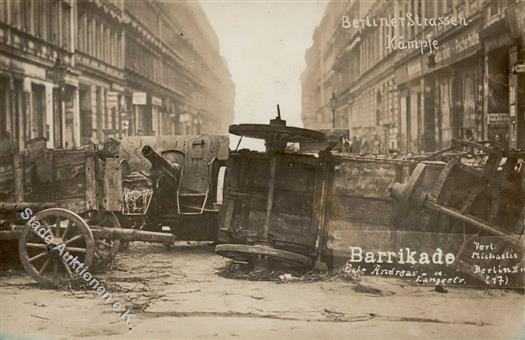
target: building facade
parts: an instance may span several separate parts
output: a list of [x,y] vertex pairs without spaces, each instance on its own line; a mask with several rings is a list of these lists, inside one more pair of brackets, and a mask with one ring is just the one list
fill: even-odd
[[[484,0],[435,0],[357,1],[353,0],[346,3],[330,2],[327,6],[325,15],[313,36],[313,45],[306,53],[307,67],[302,76],[302,116],[305,127],[318,128],[319,120],[331,121],[334,128],[349,128],[351,135],[361,139],[380,139],[383,151],[393,149],[406,153],[430,152],[448,146],[453,138],[491,140],[513,149],[525,148],[525,2],[513,0],[492,1]],[[421,22],[423,18],[437,20],[444,17],[462,19],[464,23],[436,25]],[[401,41],[429,41],[428,45],[420,48],[399,48],[396,42]],[[332,107],[333,118],[327,118],[320,113],[323,107]],[[336,57],[328,58],[326,44],[331,44]],[[421,19],[420,24],[409,25],[407,17]],[[439,47],[431,49],[429,44],[436,40]],[[399,18],[405,18],[405,23],[400,25]]]
[[154,135],[204,133],[226,133],[228,125],[232,122],[235,89],[225,61],[220,55],[218,40],[203,11],[197,3],[183,2],[109,0],[22,0],[1,0],[0,8],[0,140],[13,140],[21,150],[28,139],[45,137],[49,147],[76,147],[88,143],[99,143],[109,138],[120,138],[127,135]]

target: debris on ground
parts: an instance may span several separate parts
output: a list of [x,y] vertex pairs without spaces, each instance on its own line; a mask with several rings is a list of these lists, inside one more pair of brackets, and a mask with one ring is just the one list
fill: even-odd
[[266,269],[258,268],[255,271],[249,264],[232,261],[229,261],[226,265],[220,268],[217,272],[219,276],[232,279],[255,281],[273,281],[282,283],[297,282],[338,281],[343,281],[356,282],[361,281],[361,277],[353,272],[348,272],[343,269],[332,271],[303,270],[289,267],[278,263],[273,263],[271,267]]
[[436,285],[435,287],[435,291],[441,293],[447,293],[448,291],[448,290],[445,285]]

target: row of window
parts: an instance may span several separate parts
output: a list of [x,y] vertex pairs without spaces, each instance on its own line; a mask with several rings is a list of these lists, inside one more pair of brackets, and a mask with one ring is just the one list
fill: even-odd
[[393,81],[388,82],[384,82],[381,86],[372,88],[358,96],[351,106],[350,123],[350,127],[369,127],[391,123],[397,121],[395,116],[397,101],[397,92]]
[[121,30],[114,25],[109,25],[102,21],[83,13],[79,18],[78,23],[78,49],[82,52],[116,67],[122,67],[122,55]]
[[119,121],[119,114],[117,107],[109,105],[110,97],[113,96],[113,100],[117,103],[120,97],[117,95],[113,94],[103,87],[96,86],[92,88],[88,87],[87,88],[81,87],[79,91],[79,105],[81,121],[81,132],[85,141],[91,137],[94,131],[99,141],[102,137],[104,131],[115,131],[118,129]]
[[147,1],[125,1],[124,5],[126,10],[133,16],[141,21],[141,22],[150,32],[156,36],[159,36],[160,30],[160,23],[161,25],[160,15],[155,12]]
[[[130,39],[127,41],[126,54],[126,63],[130,69],[145,77],[170,88],[177,89],[189,89],[191,85],[185,76],[183,76],[176,66],[161,59],[161,58],[145,48],[139,43]],[[191,92],[187,94],[190,96]]]
[[[189,84],[174,66],[164,61],[160,57],[132,39],[127,39],[126,53],[122,41],[122,27],[93,14],[80,12],[76,21],[69,0],[0,0],[0,21],[52,44],[67,49],[71,49],[72,24],[77,24],[76,41],[76,49],[81,52],[115,67],[120,68],[124,67],[124,52],[126,55],[127,65],[133,70],[147,78],[170,87],[186,88]],[[160,16],[152,16],[153,10],[150,5],[141,1],[126,1],[126,9],[137,15],[143,24],[154,33],[161,37],[163,41],[183,56],[187,68],[193,73],[210,75],[214,73],[204,72],[203,61],[196,61],[190,48],[176,30]],[[151,25],[158,25],[156,29]]]
[[[343,73],[343,84],[348,86],[350,82],[357,80],[361,74],[372,68],[380,61],[393,51],[388,48],[389,44],[388,41],[396,37],[396,42],[401,36],[406,40],[412,39],[419,33],[426,28],[431,29],[430,25],[425,27],[418,25],[397,25],[397,27],[382,24],[377,27],[370,28],[362,34],[359,50],[360,54],[358,58],[350,57]],[[454,12],[459,6],[463,8],[462,16],[468,16],[480,8],[479,0],[405,0],[397,3],[399,9],[398,16],[404,18],[407,13],[411,13],[413,17],[417,16],[421,18],[433,18],[445,15],[458,15]],[[499,13],[497,9],[503,6],[490,3],[489,10],[493,7],[492,12]],[[387,14],[388,22],[391,22],[392,14]],[[393,3],[389,4],[385,3],[385,6],[393,6]],[[498,0],[493,3],[500,3]],[[504,0],[505,4],[508,0]]]
[[39,0],[0,0],[0,21],[50,43],[68,50],[71,45],[71,33],[72,11],[69,2],[58,0],[43,1]]
[[162,68],[162,63],[159,57],[140,43],[129,38],[126,43],[126,63],[130,69],[147,78],[157,82],[161,82]]

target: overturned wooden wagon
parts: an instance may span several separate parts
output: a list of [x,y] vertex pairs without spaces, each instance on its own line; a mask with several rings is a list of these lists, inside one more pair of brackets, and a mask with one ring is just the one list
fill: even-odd
[[[389,228],[393,212],[392,201],[388,189],[391,185],[408,177],[417,162],[393,160],[370,159],[339,154],[335,155],[330,152],[330,143],[322,132],[286,126],[286,122],[277,117],[269,125],[255,124],[231,125],[230,132],[238,135],[265,139],[267,148],[266,152],[243,150],[232,152],[228,161],[224,190],[224,200],[219,224],[220,240],[228,243],[216,246],[216,253],[241,261],[252,262],[262,257],[296,266],[326,268],[326,263],[332,263],[335,256],[346,256],[349,245],[370,242],[381,246],[382,240],[377,238],[372,231],[380,232]],[[313,150],[312,146],[324,145],[327,150],[321,151],[318,155],[286,152],[287,142],[300,142],[302,150]]]
[[523,287],[525,282],[525,241],[524,237],[525,225],[525,152],[505,151],[496,145],[466,141],[454,140],[452,144],[453,148],[468,151],[474,159],[451,158],[446,162],[420,162],[408,179],[391,187],[391,194],[395,202],[394,226],[398,229],[409,231],[403,241],[405,246],[417,246],[423,249],[439,246],[444,251],[453,253],[455,258],[454,265],[455,270],[478,280],[491,287]]
[[[279,117],[268,124],[243,124],[230,127],[230,133],[266,140],[267,152],[243,150],[232,152],[228,161],[224,192],[224,202],[219,223],[220,239],[226,243],[216,246],[217,253],[239,261],[255,263],[261,258],[284,262],[293,266],[344,267],[376,275],[407,275],[416,282],[450,282],[469,285],[506,286],[523,286],[516,278],[523,278],[523,232],[525,224],[525,173],[523,153],[502,151],[494,147],[456,141],[448,162],[429,161],[421,163],[411,160],[363,157],[331,152],[329,148],[317,155],[287,152],[286,142],[324,142],[323,136],[311,130],[288,127]],[[480,272],[492,266],[507,271],[515,271],[515,275],[488,275]],[[413,252],[426,256],[436,253],[436,261],[412,261]],[[493,247],[492,252],[476,251],[475,247]],[[389,260],[378,259],[374,254],[389,254]],[[448,254],[453,264],[441,260]],[[402,258],[408,251],[409,263]],[[513,258],[500,261],[505,255]],[[425,199],[434,194],[435,200]],[[462,158],[469,153],[471,159]]]
[[323,161],[311,155],[297,154],[284,154],[288,142],[322,142],[326,138],[321,132],[287,126],[278,113],[278,118],[271,120],[270,125],[260,124],[249,124],[231,125],[230,132],[238,136],[263,139],[266,143],[267,153],[244,150],[232,152],[228,161],[224,189],[224,199],[219,226],[219,240],[226,243],[216,246],[216,252],[224,256],[247,262],[255,262],[262,257],[296,266],[308,267],[312,265],[312,257],[316,252],[316,241],[318,236],[319,210],[320,200],[315,198],[323,191],[324,165]]

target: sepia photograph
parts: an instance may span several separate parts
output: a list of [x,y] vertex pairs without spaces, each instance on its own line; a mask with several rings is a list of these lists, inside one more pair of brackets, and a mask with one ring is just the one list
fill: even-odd
[[525,0],[0,0],[0,339],[496,339],[525,339]]

